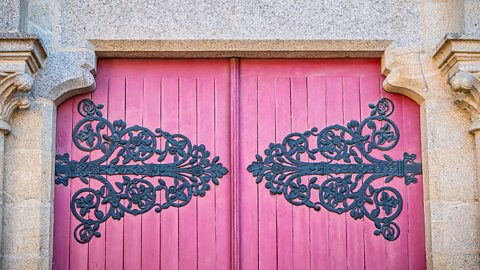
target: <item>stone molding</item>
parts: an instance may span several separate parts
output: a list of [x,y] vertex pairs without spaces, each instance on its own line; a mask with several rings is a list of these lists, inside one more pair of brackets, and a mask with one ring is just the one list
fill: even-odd
[[476,73],[480,72],[480,35],[476,36],[455,33],[451,33],[446,35],[437,47],[433,56],[433,57],[439,69],[450,78],[458,71],[463,71]]
[[454,33],[447,34],[438,47],[433,57],[442,73],[446,75],[449,83],[455,93],[455,103],[461,108],[467,112],[472,121],[470,131],[475,132],[480,130],[480,36],[463,35]]
[[29,93],[31,89],[33,83],[33,79],[29,74],[21,72],[0,72],[0,130],[7,133],[10,131],[10,127],[9,122],[14,111],[18,109],[27,109],[30,104],[29,97]]
[[96,53],[98,57],[107,58],[226,58],[237,57],[260,58],[379,58],[385,50],[392,42],[388,40],[127,40],[129,39],[107,40],[93,39],[89,41],[93,49]]
[[38,70],[42,68],[46,61],[47,55],[40,42],[36,36],[19,34],[0,34],[0,130],[6,133],[10,131],[9,121],[14,111],[18,109],[25,109],[29,107],[31,94],[30,93],[33,83],[33,76]]

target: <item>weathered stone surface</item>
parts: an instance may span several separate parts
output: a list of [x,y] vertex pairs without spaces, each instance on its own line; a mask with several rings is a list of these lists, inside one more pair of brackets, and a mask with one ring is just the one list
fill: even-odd
[[243,57],[274,58],[310,58],[312,57],[319,58],[352,57],[361,58],[379,58],[387,47],[391,44],[391,41],[385,40],[269,40],[152,40],[130,40],[124,39],[118,40],[108,40],[92,39],[90,42],[94,50],[99,57],[144,58],[153,58],[157,57],[164,58],[212,58]]
[[[388,91],[407,95],[421,104],[422,114],[422,139],[424,172],[423,176],[424,182],[427,254],[431,254],[427,258],[429,268],[451,269],[455,265],[461,268],[474,265],[477,259],[473,255],[478,254],[480,249],[478,245],[480,233],[478,229],[480,224],[478,198],[478,184],[476,172],[478,165],[476,158],[474,137],[468,132],[471,128],[470,116],[455,104],[456,97],[444,75],[430,56],[422,51],[390,48],[385,53],[382,59],[382,68],[385,78],[383,86]],[[455,258],[464,258],[463,262]],[[457,219],[453,223],[450,219]]]
[[[5,177],[5,193],[4,216],[2,228],[5,235],[2,250],[2,260],[0,269],[48,269],[50,264],[52,231],[53,225],[53,170],[55,127],[55,104],[52,100],[38,99],[32,102],[30,110],[15,114],[11,121],[12,131],[8,138],[5,146],[6,152],[5,166],[6,170]],[[33,268],[21,268],[26,266],[37,266]]]
[[26,255],[22,257],[12,256],[5,256],[3,259],[3,263],[2,267],[5,269],[20,270],[31,269],[46,270],[51,269],[51,260],[50,258],[32,255]]
[[461,109],[456,106],[452,97],[448,99],[438,98],[427,99],[423,106],[425,117],[425,130],[423,131],[425,134],[424,149],[435,150],[452,150],[473,147],[473,137],[468,133],[470,126],[469,116],[464,113]]
[[434,48],[440,41],[444,37],[446,29],[450,28],[449,27],[449,19],[448,6],[451,1],[447,1],[427,0],[428,1],[423,1],[425,10],[428,11],[429,16],[424,16],[425,37],[424,42],[426,43],[425,46],[429,48]]
[[[23,0],[6,0],[0,4],[0,31],[15,32],[25,29],[40,36],[49,49],[49,61],[34,81],[32,89],[36,99],[29,110],[15,114],[12,119],[12,132],[5,139],[9,171],[7,175],[8,193],[12,196],[7,201],[9,212],[4,224],[12,241],[18,241],[2,255],[2,267],[6,269],[49,269],[51,260],[51,234],[53,215],[51,206],[55,124],[55,105],[76,94],[92,91],[95,87],[96,57],[363,57],[380,57],[383,50],[384,88],[388,91],[407,95],[420,103],[422,112],[421,124],[424,172],[425,219],[428,267],[432,269],[478,269],[480,265],[478,199],[480,183],[478,179],[480,152],[476,153],[474,136],[470,133],[472,112],[457,106],[459,100],[472,89],[461,70],[474,75],[480,71],[478,37],[480,3],[476,0],[333,1],[329,0],[313,1],[192,1],[172,1],[135,0],[129,1]],[[35,222],[43,224],[32,232],[25,231],[23,226],[14,227],[17,222]],[[443,40],[444,47],[434,48],[448,32],[464,32],[468,34],[449,34]],[[479,100],[472,95],[467,100],[476,107]],[[10,44],[12,49],[22,47],[23,41]],[[36,69],[34,60],[24,71]],[[34,180],[28,181],[20,177],[27,174]],[[12,212],[22,206],[30,209]],[[25,191],[25,185],[30,185],[35,188]],[[480,136],[476,133],[477,147],[480,142]],[[29,15],[18,16],[26,11]],[[6,68],[8,63],[0,61]]]
[[60,21],[61,26],[60,39],[62,47],[77,47],[88,48],[88,39],[181,39],[229,39],[292,40],[313,39],[374,40],[378,38],[392,40],[403,46],[414,46],[420,44],[421,22],[420,11],[420,0],[395,1],[334,1],[330,0],[318,1],[193,1],[161,1],[141,0],[112,2],[62,0],[57,4],[61,14]]
[[93,91],[95,87],[95,81],[94,76],[96,72],[96,57],[94,51],[88,50],[82,50],[80,51],[55,51],[50,53],[48,62],[44,69],[38,74],[37,79],[34,83],[33,88],[36,95],[55,101],[58,104],[72,96]]
[[12,131],[8,138],[6,145],[6,167],[5,180],[8,185],[5,186],[5,202],[11,202],[33,199],[48,203],[52,201],[53,197],[52,191],[53,187],[53,172],[54,156],[55,128],[55,106],[53,102],[48,100],[37,100],[32,103],[31,112],[27,113],[25,112],[17,114],[12,120]]
[[14,33],[23,32],[25,29],[25,8],[26,2],[22,0],[4,0],[0,2],[0,32],[9,33]]
[[[433,150],[428,152],[429,172],[429,176],[434,181],[430,181],[430,201],[437,201],[448,202],[455,201],[466,201],[473,202],[478,197],[478,193],[476,181],[476,175],[471,173],[470,168],[475,167],[476,163],[474,153],[470,148],[461,148],[457,149],[443,150]],[[435,215],[432,209],[432,220]]]
[[448,33],[435,49],[432,57],[441,71],[447,74],[447,79],[451,78],[457,71],[463,71],[475,73],[480,72],[480,34],[470,34]]
[[55,17],[54,10],[54,1],[44,0],[28,0],[28,15],[27,28],[29,32],[37,33],[41,38],[44,44],[48,48],[53,47],[53,22]]
[[445,232],[443,236],[444,246],[445,250],[442,251],[447,254],[473,254],[479,251],[480,247],[480,221],[479,202],[452,202],[444,204],[444,224],[449,224],[443,228],[445,228]]
[[465,23],[464,30],[466,33],[475,34],[479,34],[480,36],[480,5],[477,0],[464,0],[464,21]]

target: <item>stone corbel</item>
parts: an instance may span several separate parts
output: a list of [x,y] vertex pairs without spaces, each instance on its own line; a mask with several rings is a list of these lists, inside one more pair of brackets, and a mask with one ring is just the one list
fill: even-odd
[[449,83],[453,89],[456,93],[455,103],[461,108],[467,112],[470,117],[472,122],[470,128],[470,132],[475,133],[480,130],[480,74],[475,74],[463,71],[458,71],[449,79]]
[[392,48],[385,51],[382,57],[382,73],[385,77],[383,84],[384,89],[389,92],[402,94],[411,98],[420,104],[423,101],[427,91],[426,76],[431,76],[436,75],[435,71],[425,72],[422,63],[424,56],[420,50],[414,49],[398,49]]

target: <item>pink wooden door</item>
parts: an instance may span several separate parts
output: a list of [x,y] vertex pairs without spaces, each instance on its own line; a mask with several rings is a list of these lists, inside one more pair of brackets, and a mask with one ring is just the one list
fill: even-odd
[[[97,182],[72,178],[69,185],[55,185],[54,269],[365,269],[425,269],[422,181],[419,171],[420,152],[419,106],[408,98],[381,91],[380,64],[378,60],[248,60],[232,61],[226,60],[99,60],[96,91],[92,94],[75,97],[58,106],[57,129],[57,154],[68,153],[70,160],[80,161],[86,154],[72,142],[72,130],[83,117],[78,112],[78,104],[86,98],[104,106],[101,110],[106,121],[125,120],[127,128],[138,124],[154,131],[158,126],[164,132],[183,134],[194,145],[204,145],[211,154],[208,159],[213,162],[214,155],[229,172],[218,177],[218,186],[211,182],[204,196],[194,196],[185,206],[162,209],[159,214],[153,209],[137,215],[127,213],[118,220],[110,218],[98,227],[99,235],[82,244],[74,236],[78,220],[71,212],[70,203],[78,190],[88,188],[99,190],[102,186]],[[266,161],[270,147],[281,145],[285,137],[294,132],[303,133],[317,127],[320,134],[326,126],[352,127],[350,120],[361,122],[371,116],[370,104],[377,104],[381,98],[388,98],[396,107],[391,115],[374,119],[378,127],[390,126],[373,137],[386,139],[367,153],[374,158],[364,157],[358,148],[362,143],[357,141],[356,156],[349,151],[347,159],[328,159],[319,152],[313,153],[315,160],[304,151],[305,141],[295,140],[293,144],[301,153],[292,157],[291,165],[282,167]],[[317,170],[316,164],[324,168],[316,174],[306,173],[294,178],[296,185],[327,182],[347,185],[326,196],[321,190],[333,190],[331,185],[325,189],[312,188],[309,200],[305,199],[305,190],[292,192],[293,185],[284,185],[273,196],[267,183],[278,185],[278,178],[283,174],[288,182],[287,171]],[[367,197],[374,200],[367,187],[359,198],[341,199],[348,185],[352,195],[369,181],[379,198],[375,203],[348,209],[352,201]],[[332,142],[341,129],[335,129],[320,140],[318,135],[307,135],[310,150],[320,145],[335,154],[341,153]],[[125,182],[119,173],[105,176],[109,183]],[[103,157],[102,151],[90,151],[86,163]],[[396,225],[376,227],[374,220],[384,217],[377,225],[391,218]],[[415,164],[406,165],[404,153],[416,154]],[[376,172],[376,167],[367,167],[373,162],[382,161],[386,171]],[[174,185],[175,177],[164,173],[161,178],[170,186]],[[366,168],[364,176],[356,179],[352,168]],[[357,189],[341,181],[350,173]],[[413,172],[417,182],[406,185],[408,172]],[[169,153],[161,163],[175,163],[174,155]],[[154,198],[159,205],[167,201],[164,193]],[[333,209],[325,209],[328,199],[339,203]],[[146,164],[138,160],[126,161],[126,166]],[[152,185],[158,185],[158,177],[146,177]],[[158,145],[164,145],[169,138],[158,138]],[[386,151],[380,144],[397,144]],[[102,213],[109,213],[105,204],[98,207]],[[397,175],[392,179],[384,181],[394,170]],[[380,213],[374,218],[375,205],[379,205]],[[116,153],[101,164],[110,164]],[[93,210],[86,217],[94,219],[96,214]],[[388,124],[389,119],[396,124],[397,130]],[[402,167],[401,173],[393,169],[393,165]],[[403,208],[397,217],[399,201]],[[328,167],[340,171],[325,172]],[[373,173],[381,179],[373,181]],[[269,180],[265,175],[274,172]],[[373,130],[365,124],[365,130]]]
[[[156,127],[172,134],[177,133],[184,135],[194,144],[203,146],[211,153],[210,162],[214,156],[219,156],[222,165],[230,169],[229,134],[229,60],[171,60],[155,61],[133,60],[100,60],[98,64],[97,89],[92,94],[75,97],[58,106],[57,153],[69,153],[72,160],[80,160],[85,154],[72,143],[72,129],[82,117],[77,111],[77,103],[86,98],[90,98],[97,104],[104,104],[103,115],[110,123],[120,119],[126,121],[126,127],[141,125],[155,131]],[[53,269],[227,269],[230,265],[231,246],[230,201],[230,175],[223,175],[218,186],[209,181],[210,188],[203,197],[194,195],[185,206],[165,208],[159,214],[153,209],[140,215],[126,214],[120,221],[110,218],[101,224],[98,231],[102,235],[82,244],[75,240],[75,229],[79,222],[70,212],[70,201],[75,191],[89,186],[75,177],[68,186],[57,185],[55,191],[55,216]],[[107,181],[114,183],[123,181],[121,175],[109,175]],[[89,160],[93,160],[103,155],[100,149],[90,152]],[[174,153],[168,153],[163,163],[173,163]],[[159,204],[165,203],[165,189],[156,199]],[[172,177],[162,176],[167,186],[172,186],[174,181]],[[90,180],[90,188],[99,189],[98,182]],[[154,185],[158,185],[158,177],[146,178]],[[162,137],[157,148],[162,148],[166,140]],[[110,163],[115,154],[104,163]],[[126,164],[143,164],[133,161]],[[94,215],[93,209],[89,218]]]
[[[319,153],[311,153],[316,159],[310,158],[305,148],[316,149],[317,139],[321,137],[324,149],[339,142],[329,136],[308,136],[309,147],[297,136],[281,150],[270,144],[281,144],[285,137],[293,132],[302,133],[316,127],[320,133],[323,128],[336,124],[347,127],[350,120],[363,120],[371,115],[369,104],[376,104],[380,98],[387,98],[394,102],[395,109],[390,118],[397,123],[401,135],[396,147],[383,153],[374,147],[371,155],[383,160],[386,153],[394,160],[402,160],[404,152],[417,155],[416,162],[420,162],[420,130],[418,105],[408,98],[382,91],[379,62],[375,60],[303,60],[243,60],[240,66],[240,169],[250,167],[248,171],[242,169],[240,179],[240,250],[241,266],[246,269],[425,269],[425,259],[422,186],[421,177],[417,176],[418,183],[406,185],[403,177],[395,177],[393,181],[386,183],[380,178],[371,184],[375,190],[386,185],[398,190],[403,198],[403,212],[394,220],[402,232],[395,241],[388,241],[381,235],[373,235],[376,229],[374,222],[365,217],[355,220],[349,211],[340,214],[326,209],[323,205],[316,205],[322,210],[316,211],[313,206],[309,208],[300,196],[310,190],[310,201],[314,203],[321,201],[318,189],[306,187],[317,176],[316,184],[347,175],[321,172],[295,178],[292,185],[276,196],[271,196],[272,186],[280,186],[281,176],[299,174],[295,169],[302,166],[291,161],[299,154],[298,160],[328,166],[320,162],[357,164],[352,154],[349,161],[329,159]],[[337,185],[338,205],[335,209],[348,208],[344,203],[351,205],[354,199],[341,198],[347,191],[340,192],[340,188],[346,189],[346,183],[330,181],[328,185]],[[266,158],[284,151],[290,151],[297,147],[292,156],[280,155],[286,161],[267,162]],[[305,190],[295,196],[292,188],[296,185],[305,184]],[[349,149],[341,147],[341,151],[323,152],[331,157]],[[368,178],[366,173],[353,191],[357,191]],[[365,163],[369,162],[355,148],[359,159]],[[395,210],[391,209],[390,215],[385,215],[384,209],[380,207],[383,217],[394,215]],[[262,162],[254,164],[257,153]],[[287,195],[293,195],[291,200],[295,205],[286,200]],[[372,205],[367,204],[367,213],[373,210]],[[265,149],[274,149],[274,153],[266,154]],[[355,175],[350,172],[354,183]],[[341,137],[337,129],[337,138]],[[273,181],[268,181],[269,174]]]

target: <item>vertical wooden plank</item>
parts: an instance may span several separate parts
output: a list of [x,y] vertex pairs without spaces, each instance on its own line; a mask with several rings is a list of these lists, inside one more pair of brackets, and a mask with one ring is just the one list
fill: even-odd
[[[77,242],[73,237],[70,237],[70,269],[87,269],[89,260],[88,255],[88,250],[89,244],[81,244]],[[85,94],[74,97],[73,104],[74,108],[73,115],[73,125],[77,124],[79,120],[83,118],[78,112],[77,107],[81,100],[86,99],[91,99],[91,94]],[[78,189],[89,187],[90,183],[86,184],[82,183],[79,178],[74,178],[76,179],[71,179],[71,198]],[[85,152],[79,149],[72,143],[72,153],[71,158],[74,160],[79,160],[85,156],[90,156],[91,152]],[[72,236],[74,235],[73,231],[80,222],[72,215],[70,228],[72,231]],[[87,213],[87,218],[89,215]],[[79,258],[84,257],[81,259]]]
[[[330,269],[346,269],[346,227],[345,214],[340,214],[329,212],[328,216],[329,224],[329,243]],[[343,124],[343,91],[342,78],[332,76],[327,78],[326,85],[326,108],[327,126],[337,124]]]
[[[294,269],[305,270],[310,269],[309,241],[310,237],[309,222],[310,222],[309,213],[310,209],[304,206],[293,206],[293,255]],[[306,77],[293,77],[292,80],[291,100],[292,106],[292,132],[303,132],[307,130],[308,110]],[[303,177],[302,182],[308,185],[309,177]],[[308,162],[308,157],[302,156],[302,161]]]
[[[75,228],[81,223],[72,215],[70,215],[71,224],[70,227],[70,235],[71,233],[70,242],[70,269],[87,269],[88,265],[88,244],[81,244],[77,242],[73,236]],[[72,119],[74,125],[80,121],[83,117],[78,112],[76,108],[78,103],[82,100],[86,98],[90,98],[91,97],[90,93],[85,95],[80,95],[73,98],[73,102],[74,110]],[[74,178],[70,180],[71,191],[70,198],[72,197],[74,193],[80,189],[88,187],[89,185],[84,183],[78,178]],[[79,149],[72,143],[71,146],[71,160],[81,160],[84,156],[88,156],[90,152],[84,152]]]
[[[365,269],[385,269],[386,262],[385,245],[385,239],[381,236],[376,236],[373,234],[376,229],[373,222],[369,220],[365,220],[364,226],[365,258]],[[375,76],[360,77],[360,97],[361,119],[363,119],[370,116],[371,109],[368,105],[372,103],[376,104],[380,97],[379,89],[380,89],[379,77]],[[373,150],[371,155],[376,155]]]
[[[178,209],[172,207],[163,211],[162,211],[161,234],[161,269],[178,269],[179,257],[179,237],[178,232],[179,226],[178,213]],[[161,128],[165,131],[174,134],[178,132],[179,106],[178,78],[162,78],[161,107]],[[172,161],[171,157],[167,157],[165,161],[166,163]]]
[[[52,269],[56,270],[67,269],[69,268],[70,237],[72,237],[70,226],[70,218],[71,212],[69,203],[71,196],[71,186],[55,185],[54,216],[55,216],[53,246],[53,258]],[[73,99],[69,99],[60,105],[57,109],[56,150],[57,154],[69,153],[71,156],[72,140],[72,124],[73,117],[72,112],[76,112],[76,106],[73,105]]]
[[258,269],[258,241],[259,237],[258,233],[257,198],[257,186],[254,178],[246,169],[257,152],[257,135],[256,131],[257,125],[257,77],[246,76],[241,78],[240,113],[240,119],[239,140],[241,145],[240,164],[238,173],[241,180],[238,182],[240,191],[239,205],[240,242],[240,255],[241,269]]
[[[123,269],[123,250],[124,246],[123,237],[123,226],[124,220],[115,220],[110,218],[104,224],[105,228],[106,254],[106,269]],[[110,80],[108,96],[109,103],[108,104],[108,120],[113,123],[113,121],[120,119],[125,119],[125,78],[121,77],[112,77]],[[108,176],[108,181],[113,182],[122,181],[122,176]]]
[[[311,264],[311,269],[329,269],[329,247],[330,245],[328,231],[328,211],[322,208],[319,212],[312,210],[310,224],[310,242]],[[326,124],[326,77],[308,77],[308,128],[316,127],[320,130],[324,128]],[[312,148],[317,146],[317,142],[316,137],[312,137],[309,142],[312,146]],[[319,182],[324,180],[326,177],[319,177]]]
[[237,133],[237,130],[231,132],[230,121],[230,102],[229,83],[228,79],[219,76],[215,81],[215,142],[214,155],[219,156],[222,164],[229,169],[229,173],[220,180],[220,185],[215,187],[215,196],[216,200],[215,204],[216,242],[216,269],[231,269],[233,261],[232,250],[232,244],[233,225],[232,218],[234,214],[232,211],[232,202],[234,198],[232,190],[232,169],[233,165],[231,161],[230,140],[230,136],[233,132]]
[[[89,256],[88,254],[89,262],[88,269],[105,269],[105,247],[106,243],[105,238],[105,227],[103,223],[98,230],[101,233],[102,237],[98,238],[94,237],[88,244],[89,246]],[[101,110],[106,114],[103,116],[107,117],[108,107],[108,77],[101,77],[97,79],[97,86],[96,90],[92,94],[92,100],[97,104],[103,104],[104,108]],[[99,190],[103,185],[98,181],[91,179],[90,183],[90,187],[94,189]],[[91,153],[90,160],[95,160],[102,157],[103,153],[97,150]],[[103,213],[106,213],[107,206],[101,204],[99,208]],[[103,134],[107,134],[107,129],[105,129]],[[94,214],[90,214],[90,218],[93,218]]]
[[[127,213],[124,218],[124,265],[125,269],[141,269],[141,241],[142,215],[136,216]],[[132,126],[137,125],[142,126],[143,94],[143,79],[138,77],[127,77],[126,82],[126,99],[125,120],[128,126]],[[139,176],[129,176],[133,179]]]
[[[198,207],[198,269],[216,269],[215,260],[216,243],[215,235],[216,231],[215,206],[215,200],[214,183],[209,182],[211,189],[204,197],[200,197],[197,203]],[[214,112],[215,108],[214,91],[214,79],[208,78],[199,78],[197,81],[197,132],[198,144],[203,144],[212,153],[211,158],[214,156],[212,151],[215,149],[215,117]]]
[[[197,266],[197,240],[198,236],[197,213],[197,205],[198,197],[192,197],[191,201],[186,205],[179,208],[179,269],[195,269]],[[198,125],[197,116],[197,106],[198,102],[196,92],[196,80],[191,78],[181,78],[179,82],[179,133],[183,134],[192,141],[192,144],[197,144],[197,129]]]
[[[423,180],[422,176],[417,176],[418,182],[407,186],[408,192],[407,198],[409,203],[408,208],[409,223],[408,226],[408,253],[409,269],[413,270],[422,269],[426,269],[425,239],[424,216],[423,184]],[[421,162],[422,160],[421,152],[420,113],[419,105],[412,100],[404,96],[404,116],[403,114],[404,127],[403,134],[409,134],[404,137],[407,148],[407,152],[416,154],[416,162]],[[405,228],[401,228],[405,231]]]
[[[259,241],[259,269],[276,269],[278,256],[277,250],[276,219],[276,206],[277,196],[273,196],[265,187],[265,181],[257,185],[258,191]],[[258,125],[256,129],[258,136],[258,145],[257,154],[264,156],[264,150],[268,148],[270,143],[274,142],[275,134],[275,77],[258,77],[258,115],[257,117]]]
[[232,260],[231,264],[231,268],[235,270],[240,269],[240,256],[241,252],[240,245],[241,240],[240,237],[240,186],[239,182],[240,178],[240,142],[240,120],[240,69],[239,60],[236,58],[231,58],[229,62],[229,78],[230,85],[229,89],[230,113],[230,151],[231,177],[232,181],[231,188],[232,203],[231,212],[232,227],[231,242],[231,256]]
[[[141,249],[142,251],[141,257],[142,269],[149,270],[160,269],[160,236],[160,227],[161,213],[156,213],[154,209],[142,215],[142,233],[141,231],[142,245]],[[157,128],[161,126],[160,120],[161,100],[161,79],[157,77],[149,77],[144,79],[143,102],[144,106],[142,111],[143,125],[153,131]],[[158,177],[149,179],[154,186],[158,183]],[[161,195],[158,191],[157,194],[156,203],[161,203]],[[161,144],[156,147],[163,150]],[[175,209],[168,209],[167,211],[171,210],[175,211]],[[158,139],[156,143],[160,143]]]
[[[403,178],[397,178],[385,185],[389,186],[400,192],[403,200],[403,209],[399,217],[397,217],[394,221],[400,228],[400,237],[394,241],[385,241],[386,251],[386,264],[389,269],[396,269],[400,270],[404,269],[408,269],[408,218],[409,220],[408,211],[408,191]],[[390,150],[386,154],[393,158],[395,160],[402,160],[406,145],[405,143],[405,139],[408,135],[405,131],[403,117],[403,96],[386,92],[381,90],[381,96],[390,99],[394,104],[394,112],[390,117],[397,125],[400,131],[400,139],[396,147]]]
[[[364,230],[363,226],[364,222],[363,218],[358,220],[352,218],[349,213],[344,213],[346,221],[347,231],[347,253],[346,251],[347,259],[347,269],[364,269],[364,249],[363,234]],[[350,120],[356,120],[361,121],[360,112],[360,91],[359,86],[360,82],[358,77],[343,77],[343,84],[344,122],[345,126]],[[358,191],[361,186],[360,183],[354,191]],[[360,180],[362,184],[364,180]]]
[[[277,201],[277,229],[278,265],[278,269],[293,269],[293,242],[293,215],[292,211],[293,205],[291,204],[283,198],[279,198]],[[276,141],[281,143],[284,137],[291,132],[291,82],[289,77],[278,77],[276,80],[275,92],[276,128]]]

